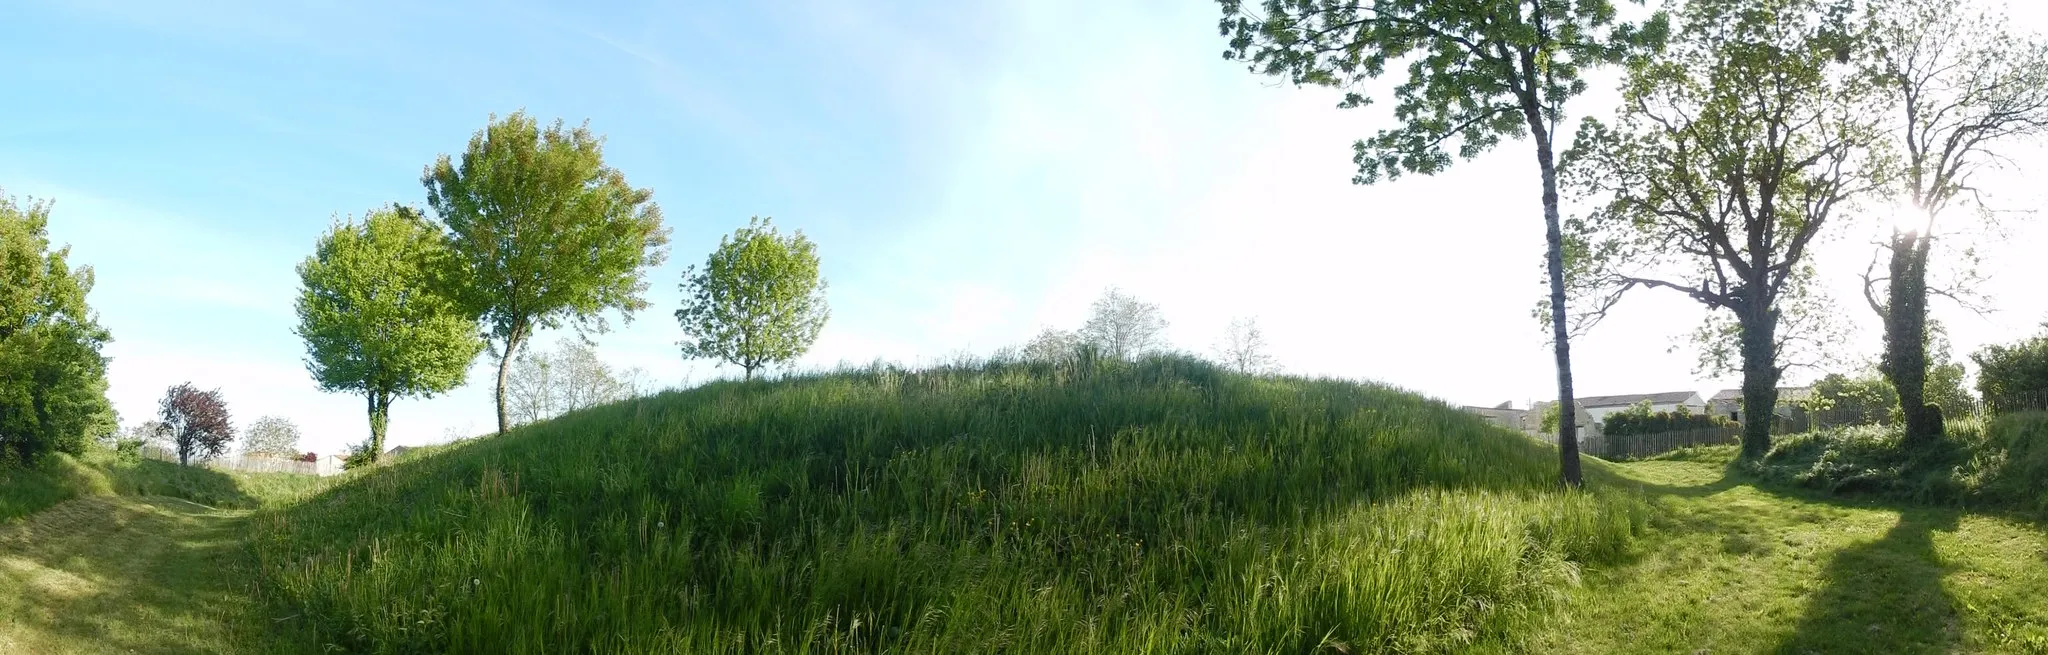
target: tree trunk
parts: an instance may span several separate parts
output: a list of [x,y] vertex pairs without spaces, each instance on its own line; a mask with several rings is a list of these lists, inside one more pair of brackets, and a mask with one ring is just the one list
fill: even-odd
[[1542,175],[1542,193],[1547,245],[1546,259],[1550,288],[1551,318],[1559,397],[1559,413],[1557,442],[1561,460],[1561,479],[1564,484],[1574,487],[1583,486],[1576,420],[1576,408],[1567,327],[1563,250],[1556,169],[1552,147],[1546,135],[1536,125],[1539,163]]
[[188,440],[175,440],[174,442],[178,450],[179,461],[181,466],[189,466],[189,456],[191,448]]
[[[1778,393],[1777,388],[1780,372],[1777,366],[1775,332],[1777,325],[1777,313],[1768,301],[1750,300],[1738,314],[1743,372],[1742,391],[1742,452],[1744,457],[1760,457],[1769,451]],[[1762,285],[1750,285],[1754,290]]]
[[501,354],[495,394],[498,429],[497,433],[502,436],[510,429],[506,392],[510,368],[517,348],[523,339],[525,330],[523,325],[515,324],[508,336]]
[[1904,441],[1907,448],[1922,448],[1939,440],[1941,436],[1935,417],[1926,404],[1925,389],[1927,366],[1926,302],[1925,283],[1927,247],[1931,240],[1911,232],[1895,233],[1891,246],[1892,254],[1888,297],[1885,312],[1885,350],[1879,368],[1896,389],[1905,429]]
[[374,391],[369,393],[368,409],[371,434],[369,445],[369,460],[373,463],[379,460],[383,452],[388,422],[388,415],[389,395]]

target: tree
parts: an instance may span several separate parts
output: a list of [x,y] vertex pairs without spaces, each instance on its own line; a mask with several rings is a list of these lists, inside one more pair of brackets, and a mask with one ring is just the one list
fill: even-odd
[[541,421],[569,412],[631,398],[640,394],[640,369],[617,372],[600,359],[589,344],[573,339],[563,339],[552,352],[531,350],[521,355],[513,370],[508,389],[509,410],[516,425]]
[[235,435],[228,409],[218,390],[200,391],[187,382],[170,388],[160,403],[159,416],[179,457],[180,464],[187,466],[195,456],[202,459],[216,457],[226,452]]
[[1978,388],[1985,406],[1989,411],[2002,413],[2019,411],[2048,409],[2048,331],[2042,335],[2009,345],[1988,345],[1972,355],[1979,367]]
[[[1903,199],[1910,215],[1895,222],[1883,251],[1889,251],[1888,276],[1865,275],[1868,302],[1885,322],[1885,352],[1879,368],[1899,393],[1907,447],[1924,447],[1940,438],[1930,406],[1928,383],[1937,374],[1928,357],[1928,298],[1933,294],[1962,300],[1969,284],[1930,288],[1928,269],[1934,245],[1953,236],[1936,232],[1942,216],[1963,208],[1987,211],[1970,179],[1976,171],[1999,162],[1998,148],[2048,131],[2048,42],[2015,34],[2002,19],[1962,0],[1874,0],[1867,13],[1871,74],[1888,98],[1891,136],[1902,155],[1892,191]],[[1874,289],[1881,283],[1887,287],[1882,301]]]
[[46,452],[82,452],[88,442],[117,429],[114,412],[106,397],[106,360],[100,353],[111,337],[96,321],[85,299],[95,282],[91,267],[68,265],[69,247],[50,248],[47,231],[51,203],[31,200],[24,204],[0,192],[0,461],[11,458],[28,464]]
[[659,265],[666,257],[667,234],[650,190],[633,188],[621,172],[604,164],[601,140],[584,125],[568,131],[559,120],[544,131],[521,110],[501,120],[494,115],[486,128],[474,134],[459,162],[443,154],[422,176],[430,205],[448,232],[453,266],[445,288],[469,314],[480,317],[499,367],[495,399],[500,434],[510,426],[504,387],[519,347],[535,330],[572,324],[580,330],[606,331],[603,311],[615,308],[627,322],[646,305],[644,268]]
[[272,415],[261,417],[251,424],[246,432],[247,436],[244,442],[244,453],[250,455],[283,458],[299,458],[302,454],[298,447],[301,435],[298,427],[287,418]]
[[1734,318],[1743,378],[1744,456],[1759,456],[1768,450],[1778,382],[1782,374],[1780,322],[1788,302],[1797,301],[1810,275],[1809,247],[1839,209],[1878,183],[1867,174],[1877,130],[1869,121],[1868,90],[1850,71],[1842,5],[1816,0],[1695,0],[1684,8],[1679,36],[1668,56],[1632,59],[1615,126],[1587,119],[1566,162],[1568,184],[1597,201],[1597,208],[1571,223],[1576,275],[1572,289],[1592,303],[1581,324],[1597,321],[1631,288],[1671,289]]
[[1213,347],[1218,357],[1225,366],[1244,374],[1260,374],[1270,371],[1274,366],[1273,358],[1266,352],[1266,344],[1255,318],[1234,318],[1226,329],[1224,338]]
[[463,385],[469,366],[483,346],[473,317],[442,291],[435,278],[446,273],[450,257],[441,234],[414,209],[396,205],[367,212],[361,222],[336,223],[316,244],[315,252],[297,267],[302,286],[296,305],[299,323],[294,332],[306,342],[307,369],[324,391],[362,394],[366,400],[369,425],[368,453],[372,460],[383,451],[391,403],[398,398],[428,398]]
[[1083,345],[1079,335],[1071,331],[1045,327],[1040,333],[1025,343],[1020,352],[1020,356],[1027,361],[1056,362],[1075,356]]
[[1116,360],[1133,360],[1160,347],[1161,341],[1160,335],[1168,325],[1157,305],[1141,301],[1112,286],[1093,304],[1092,315],[1077,334],[1082,342],[1095,348],[1105,357]]
[[[1664,35],[1664,20],[1660,12],[1639,26],[1618,22],[1612,1],[1499,0],[1484,2],[1449,2],[1426,0],[1263,0],[1261,13],[1247,12],[1244,0],[1219,0],[1224,13],[1219,30],[1231,39],[1224,58],[1246,62],[1254,73],[1286,76],[1294,82],[1346,89],[1340,108],[1369,105],[1364,84],[1383,75],[1388,65],[1407,63],[1407,80],[1394,89],[1397,126],[1355,143],[1356,183],[1369,184],[1406,173],[1435,174],[1452,165],[1451,144],[1459,158],[1472,159],[1507,138],[1531,138],[1540,178],[1550,296],[1548,303],[1560,405],[1573,402],[1564,276],[1565,261],[1558,203],[1556,134],[1567,101],[1588,89],[1584,74],[1591,68],[1617,62],[1632,50],[1655,47]],[[1574,486],[1581,484],[1575,420],[1568,412],[1557,426],[1563,481]]]
[[830,316],[824,293],[827,284],[821,276],[815,245],[799,230],[785,237],[766,218],[752,217],[748,225],[721,239],[719,247],[711,253],[701,269],[693,265],[684,271],[683,306],[674,313],[687,338],[681,345],[685,357],[714,359],[741,367],[749,381],[758,367],[790,361],[807,352]]

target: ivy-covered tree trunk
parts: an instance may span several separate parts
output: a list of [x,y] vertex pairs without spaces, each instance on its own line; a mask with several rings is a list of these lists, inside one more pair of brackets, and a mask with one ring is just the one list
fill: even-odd
[[1742,384],[1742,452],[1744,457],[1760,457],[1770,451],[1771,431],[1777,402],[1780,371],[1777,365],[1775,332],[1778,324],[1778,311],[1768,302],[1752,301],[1743,304],[1738,312],[1743,379]]
[[368,408],[371,437],[369,445],[369,461],[376,462],[383,452],[388,422],[388,412],[390,400],[389,394],[373,391],[368,394]]
[[1926,402],[1927,352],[1926,262],[1931,238],[1903,231],[1895,236],[1891,245],[1892,254],[1888,298],[1884,308],[1885,330],[1885,349],[1879,368],[1896,389],[1905,429],[1905,445],[1910,448],[1922,447],[1940,440],[1939,427]]

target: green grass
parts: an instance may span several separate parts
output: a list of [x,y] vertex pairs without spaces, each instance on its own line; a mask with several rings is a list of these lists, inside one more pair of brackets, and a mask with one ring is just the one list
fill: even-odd
[[253,564],[243,536],[247,526],[246,510],[217,510],[174,498],[90,495],[62,502],[24,520],[0,526],[0,652],[32,654],[67,653],[260,653],[318,652],[310,635],[292,633],[288,622],[279,623],[258,600]]
[[251,473],[225,472],[130,456],[125,458],[108,449],[93,447],[81,456],[58,453],[41,458],[34,466],[0,464],[0,525],[21,520],[30,515],[76,497],[97,495],[164,496],[179,498],[215,508],[253,509],[306,495],[325,484],[315,476],[275,473]]
[[1946,438],[1929,449],[1908,450],[1901,447],[1902,431],[1896,426],[1868,426],[1828,429],[1781,439],[1764,459],[1744,464],[1746,471],[1775,484],[1815,489],[1837,494],[1866,495],[1930,504],[2009,510],[2048,516],[2048,413],[2037,412],[2002,416],[1988,420],[1972,418],[1949,422]]
[[0,462],[0,525],[16,522],[34,513],[81,495],[112,494],[112,488],[102,473],[87,466],[72,456],[61,454],[40,459],[33,467]]
[[1805,653],[2048,653],[2048,541],[2040,524],[1950,508],[1831,496],[1821,492],[1765,485],[1730,464],[1734,448],[1698,449],[1679,458],[1632,463],[1619,467],[1655,505],[1651,527],[1632,561],[1590,571],[1555,620],[1529,637],[1536,652]]
[[1437,403],[1391,389],[1336,381],[1244,378],[1189,359],[1158,358],[1133,366],[984,365],[908,373],[880,368],[767,383],[725,383],[602,407],[385,466],[256,519],[255,552],[269,594],[323,639],[357,652],[1193,652],[1447,652],[1478,648],[1513,649],[1516,638],[1542,622],[1584,563],[1620,561],[1645,517],[1633,495],[1557,491],[1554,450]]

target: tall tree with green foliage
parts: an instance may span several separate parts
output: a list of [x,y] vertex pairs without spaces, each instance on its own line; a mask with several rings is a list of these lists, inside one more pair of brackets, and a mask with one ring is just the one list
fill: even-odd
[[[1942,216],[1966,212],[1990,214],[1972,175],[2002,161],[1997,150],[2040,136],[2048,127],[2048,41],[2013,31],[2004,19],[1967,0],[1873,0],[1866,13],[1870,73],[1889,101],[1889,133],[1901,156],[1892,189],[1909,215],[1895,221],[1883,251],[1890,255],[1887,275],[1866,275],[1866,296],[1884,322],[1885,351],[1879,369],[1898,391],[1907,447],[1921,448],[1941,438],[1929,393],[1929,379],[1940,375],[1929,359],[1928,303],[1930,295],[1962,296],[1969,284],[1929,286],[1929,267],[1936,242],[1953,241],[1961,232],[1938,233]],[[1973,250],[1962,248],[1962,257],[1974,258]],[[1882,300],[1874,288],[1881,284],[1886,287]]]
[[1581,316],[1595,320],[1632,288],[1668,288],[1733,317],[1741,362],[1744,455],[1760,456],[1768,450],[1778,382],[1782,374],[1780,323],[1790,302],[1798,301],[1811,274],[1810,246],[1843,207],[1879,183],[1869,175],[1877,136],[1868,86],[1854,72],[1844,3],[1824,0],[1694,0],[1685,5],[1676,39],[1665,56],[1632,59],[1615,125],[1587,120],[1566,160],[1567,182],[1597,203],[1594,211],[1571,222],[1574,290],[1587,296],[1592,308]]
[[455,273],[448,278],[450,295],[481,321],[499,366],[495,400],[500,434],[510,427],[506,401],[506,381],[520,346],[538,329],[573,325],[580,330],[606,331],[603,311],[616,308],[627,322],[646,305],[644,269],[659,265],[666,257],[667,234],[651,190],[633,188],[622,173],[604,163],[602,141],[584,125],[567,130],[559,119],[545,130],[522,111],[499,120],[494,114],[488,126],[473,136],[459,161],[443,154],[422,176],[429,202],[448,233]]
[[325,391],[358,393],[366,397],[370,431],[367,452],[372,461],[383,449],[392,401],[404,397],[427,398],[456,388],[465,382],[467,369],[483,347],[473,317],[442,292],[435,279],[448,271],[450,254],[441,233],[415,209],[394,205],[368,212],[360,222],[337,223],[317,242],[314,254],[297,266],[302,285],[296,307],[300,323],[294,331],[306,342],[307,368]]
[[[1365,86],[1392,65],[1407,67],[1407,79],[1393,89],[1399,125],[1353,145],[1359,170],[1353,181],[1365,185],[1407,173],[1434,174],[1449,168],[1455,156],[1469,160],[1506,139],[1529,137],[1536,156],[1547,242],[1546,264],[1551,292],[1548,301],[1560,405],[1573,402],[1562,239],[1557,182],[1557,134],[1567,101],[1588,89],[1587,70],[1620,61],[1632,50],[1655,47],[1663,40],[1664,20],[1660,12],[1639,25],[1618,21],[1614,3],[1607,0],[1491,0],[1480,2],[1445,2],[1438,0],[1263,0],[1254,11],[1242,0],[1218,0],[1224,9],[1219,31],[1230,39],[1225,58],[1246,62],[1255,73],[1288,77],[1292,82],[1342,88],[1347,93],[1340,107],[1359,107],[1371,103]],[[1572,486],[1582,484],[1574,418],[1567,412],[1557,427],[1563,480]]]
[[91,439],[116,431],[114,411],[106,398],[106,361],[100,351],[111,335],[97,323],[85,300],[94,283],[91,267],[68,265],[69,247],[51,248],[47,232],[51,203],[30,200],[24,204],[0,192],[0,460],[13,459],[29,464],[45,452],[80,452]]
[[715,359],[741,367],[749,381],[758,367],[792,360],[806,353],[830,316],[824,293],[827,284],[821,276],[815,245],[799,231],[784,236],[765,218],[753,217],[747,226],[724,238],[700,269],[694,265],[684,271],[683,306],[674,313],[688,339],[681,344],[685,357]]

